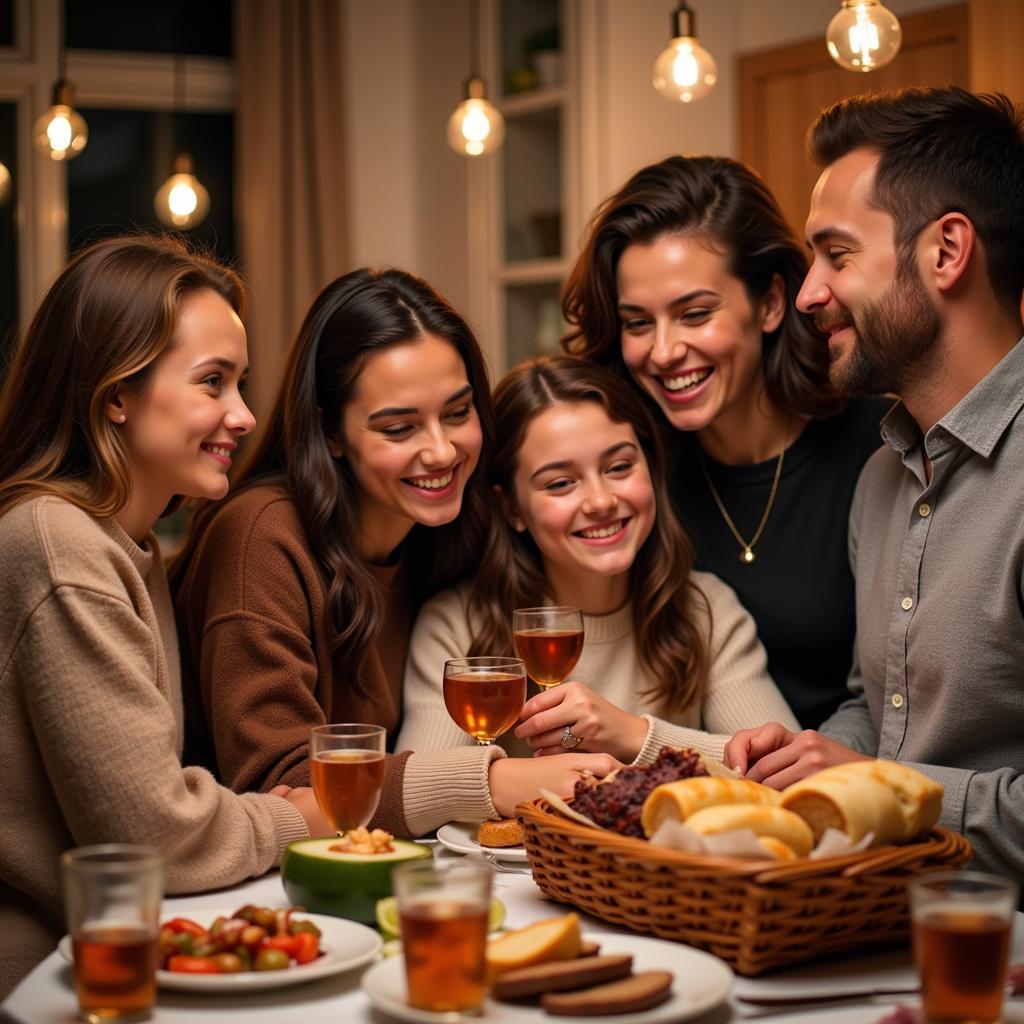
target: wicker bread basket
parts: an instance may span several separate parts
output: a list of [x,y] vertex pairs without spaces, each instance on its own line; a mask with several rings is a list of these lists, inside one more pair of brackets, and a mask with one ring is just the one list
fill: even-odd
[[908,934],[907,880],[924,872],[958,867],[971,856],[971,845],[960,835],[935,827],[919,842],[814,861],[807,859],[787,862],[699,856],[650,845],[645,841],[578,824],[555,812],[543,798],[517,806],[534,879],[546,895],[616,925],[705,949],[729,963],[740,974],[749,976],[832,953],[895,942]]

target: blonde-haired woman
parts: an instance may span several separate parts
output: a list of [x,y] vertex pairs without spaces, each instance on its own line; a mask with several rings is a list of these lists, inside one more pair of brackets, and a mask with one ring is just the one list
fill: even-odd
[[273,795],[237,795],[218,785],[206,770],[180,767],[183,722],[176,633],[166,578],[152,526],[181,496],[224,497],[232,451],[255,423],[239,391],[248,368],[241,282],[231,270],[171,239],[134,236],[104,240],[76,254],[49,290],[14,354],[0,397],[0,701],[0,770],[6,785],[5,830],[17,840],[0,845],[0,997],[49,950],[62,932],[57,855],[67,847],[105,841],[148,842],[167,855],[167,891],[180,893],[229,885],[274,867],[288,841],[327,829],[309,789],[280,789]]

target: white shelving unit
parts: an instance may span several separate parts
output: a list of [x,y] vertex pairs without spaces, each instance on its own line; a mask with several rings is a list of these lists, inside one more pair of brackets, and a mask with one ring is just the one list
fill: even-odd
[[[470,313],[481,334],[496,378],[528,355],[559,350],[558,340],[563,331],[559,295],[575,254],[584,219],[594,201],[581,182],[580,82],[581,78],[581,19],[588,21],[587,0],[483,0],[481,23],[481,48],[489,95],[506,118],[506,141],[497,152],[472,163],[469,170],[470,252]],[[560,59],[537,53],[538,45],[556,40]]]

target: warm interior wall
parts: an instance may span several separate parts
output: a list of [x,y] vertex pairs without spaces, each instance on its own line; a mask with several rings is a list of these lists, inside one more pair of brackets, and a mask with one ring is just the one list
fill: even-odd
[[[342,0],[346,19],[347,120],[351,199],[351,250],[355,264],[388,262],[419,271],[463,309],[468,305],[466,161],[448,150],[444,140],[446,118],[457,103],[468,66],[467,0]],[[649,85],[652,60],[667,43],[672,0],[583,0],[593,6],[597,52],[596,155],[595,185],[600,196],[609,192],[637,168],[675,152],[738,153],[735,59],[743,53],[822,36],[840,0],[695,0],[700,38],[719,63],[719,82],[709,97],[692,106],[677,106],[660,98]],[[897,16],[941,6],[948,0],[885,0]]]

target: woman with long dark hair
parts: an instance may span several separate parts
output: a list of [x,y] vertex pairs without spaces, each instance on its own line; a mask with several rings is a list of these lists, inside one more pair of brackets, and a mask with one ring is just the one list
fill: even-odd
[[[188,686],[196,701],[187,751],[237,790],[307,783],[309,729],[325,722],[363,721],[396,731],[402,712],[402,676],[414,615],[423,598],[474,571],[483,550],[490,513],[481,458],[493,445],[493,415],[483,358],[472,332],[455,310],[424,281],[400,270],[362,270],[334,280],[315,300],[287,357],[280,389],[266,431],[241,467],[233,495],[221,506],[199,510],[188,545],[171,570]],[[525,769],[494,763],[502,751],[487,746],[429,756],[407,752],[388,757],[382,799],[373,824],[400,835],[420,834],[454,818],[487,818],[537,791]],[[577,756],[564,762],[559,788],[570,791],[575,767],[606,771],[611,761]]]
[[416,623],[406,675],[406,719],[399,742],[420,750],[466,743],[445,712],[436,664],[464,655],[512,653],[511,610],[549,604],[576,606],[584,612],[584,648],[572,679],[530,699],[515,734],[534,751],[551,755],[569,749],[606,752],[622,761],[650,762],[664,745],[693,747],[720,758],[726,741],[743,722],[765,722],[779,714],[796,724],[765,669],[765,657],[752,621],[729,588],[711,574],[693,571],[691,546],[670,508],[665,482],[666,459],[654,417],[628,382],[594,364],[562,355],[529,361],[510,372],[495,390],[497,439],[488,474],[499,505],[476,580],[448,590],[428,601]]
[[4,841],[0,846],[0,996],[51,950],[64,930],[58,860],[68,847],[105,842],[144,843],[166,852],[166,892],[176,894],[229,886],[275,866],[289,840],[330,831],[309,789],[275,788],[273,795],[232,793],[199,767],[181,768],[183,725],[177,638],[168,586],[152,525],[184,495],[218,500],[226,493],[230,453],[254,423],[239,391],[248,367],[241,282],[230,269],[170,238],[131,236],[104,240],[77,253],[55,281],[15,350],[0,397],[0,763],[5,785]]
[[641,169],[598,208],[563,294],[563,311],[570,330],[562,342],[567,350],[631,378],[670,428],[673,468],[672,496],[678,512],[696,546],[696,564],[727,581],[753,615],[768,655],[769,671],[804,727],[817,727],[845,697],[854,636],[853,584],[846,548],[847,517],[860,467],[880,443],[878,423],[888,404],[879,398],[842,402],[829,383],[827,342],[793,304],[807,269],[806,255],[764,183],[742,164],[721,156],[676,157]]

